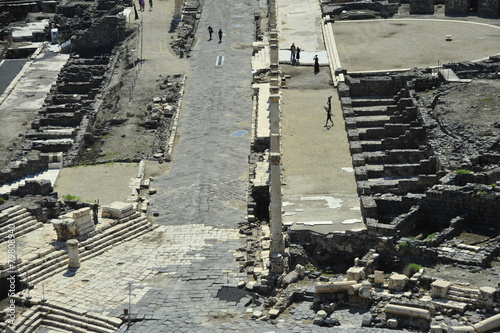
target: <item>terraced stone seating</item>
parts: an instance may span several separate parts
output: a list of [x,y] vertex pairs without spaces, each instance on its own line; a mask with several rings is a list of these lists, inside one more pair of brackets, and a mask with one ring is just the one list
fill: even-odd
[[[87,260],[105,252],[108,248],[138,237],[158,227],[153,225],[147,220],[147,216],[137,211],[132,211],[129,215],[118,220],[104,219],[100,219],[95,231],[91,232],[86,239],[81,241],[79,245],[80,257],[80,262]],[[68,253],[64,242],[48,247],[46,252],[39,254],[35,254],[27,255],[22,258],[22,263],[18,266],[18,270],[22,279],[32,284],[36,284],[53,275],[67,270],[68,266]]]
[[66,306],[51,302],[36,304],[23,312],[21,316],[17,319],[13,328],[16,333],[23,333],[36,332],[40,329],[51,330],[63,330],[67,332],[96,332],[109,333],[114,332],[122,325],[123,321],[119,318],[109,317],[90,312],[76,310],[70,306]]
[[420,192],[437,181],[436,172],[436,160],[427,148],[425,131],[421,126],[418,120],[418,111],[413,105],[413,101],[401,93],[393,98],[383,97],[358,97],[354,98],[346,97],[341,98],[355,171],[356,178],[360,192],[365,194],[390,192],[404,194],[410,192]]

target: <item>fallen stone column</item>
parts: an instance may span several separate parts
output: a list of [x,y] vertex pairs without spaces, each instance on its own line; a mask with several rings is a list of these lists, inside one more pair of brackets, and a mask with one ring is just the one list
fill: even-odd
[[321,284],[317,284],[315,287],[315,293],[327,293],[344,292],[348,292],[350,286],[357,284],[357,282],[353,280],[348,280],[350,281],[345,280],[347,281],[338,281],[330,283]]
[[474,328],[470,326],[451,326],[453,327],[448,327],[447,333],[475,333]]
[[476,332],[480,333],[487,332],[496,328],[500,328],[500,313],[499,313],[478,323],[472,325],[474,328]]
[[385,312],[408,317],[412,317],[430,320],[431,314],[430,316],[430,311],[423,309],[410,307],[391,304],[387,304],[385,308]]

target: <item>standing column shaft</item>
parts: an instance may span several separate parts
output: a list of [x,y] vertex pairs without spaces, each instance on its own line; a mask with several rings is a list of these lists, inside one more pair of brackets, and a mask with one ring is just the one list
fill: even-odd
[[77,239],[71,239],[67,241],[68,254],[69,258],[69,268],[76,268],[80,267],[79,255],[79,251],[78,247],[79,243]]

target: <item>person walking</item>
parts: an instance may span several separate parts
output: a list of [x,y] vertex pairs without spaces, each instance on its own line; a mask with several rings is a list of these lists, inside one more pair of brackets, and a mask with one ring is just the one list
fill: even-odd
[[300,61],[300,54],[301,50],[298,46],[296,49],[296,55],[295,60],[296,58],[296,64],[298,65]]
[[153,0],[149,0],[149,7],[150,5],[149,11],[152,11],[153,9]]
[[209,40],[209,41],[212,40],[213,28],[210,26],[208,26]]
[[293,42],[290,48],[290,60],[292,64],[295,62],[296,58],[296,47],[294,43]]
[[327,113],[326,123],[325,123],[324,127],[328,127],[326,128],[329,129],[328,122],[330,121],[333,127],[334,123],[333,120],[331,118],[332,114],[331,113],[331,100],[332,96],[329,96],[328,98],[327,107],[324,107]]
[[319,59],[317,55],[315,55],[313,59],[314,61],[314,72],[316,75],[319,71]]
[[218,33],[219,39],[219,43],[223,42],[222,41],[222,39],[223,33],[221,29],[219,29]]
[[144,11],[145,3],[145,1],[143,0],[139,0],[140,10],[140,11]]

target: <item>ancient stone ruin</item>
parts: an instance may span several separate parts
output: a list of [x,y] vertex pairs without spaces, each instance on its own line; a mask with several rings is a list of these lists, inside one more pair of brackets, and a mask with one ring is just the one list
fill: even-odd
[[[360,327],[406,329],[422,332],[494,332],[500,325],[500,288],[453,281],[430,275],[425,269],[438,265],[475,273],[487,270],[498,277],[500,246],[500,125],[498,120],[500,56],[492,55],[483,61],[445,64],[438,68],[425,68],[386,73],[352,73],[337,67],[334,88],[338,93],[359,199],[364,228],[323,234],[306,230],[291,230],[282,225],[280,127],[281,89],[286,89],[286,76],[280,68],[278,34],[273,0],[269,0],[269,8],[256,16],[256,34],[253,46],[253,98],[254,102],[247,213],[247,223],[240,226],[240,233],[246,236],[246,245],[236,257],[249,278],[237,287],[265,299],[261,308],[249,311],[250,319],[268,321],[283,317],[294,303],[306,303],[316,313],[310,324],[325,327],[340,326],[334,311],[342,307],[366,309]],[[145,234],[156,228],[147,218],[148,202],[140,191],[157,192],[144,177],[144,161],[139,167],[139,174],[130,184],[131,193],[127,201],[104,205],[60,198],[49,180],[23,179],[33,174],[75,165],[82,162],[105,163],[101,149],[111,128],[136,120],[135,124],[153,137],[148,148],[125,161],[148,160],[170,162],[184,81],[183,74],[161,75],[156,84],[163,93],[151,99],[138,116],[119,113],[124,99],[119,88],[108,89],[119,65],[127,72],[113,83],[129,78],[144,59],[131,51],[136,45],[123,46],[135,32],[128,29],[126,24],[132,2],[126,1],[9,3],[2,1],[0,5],[1,58],[19,57],[37,52],[38,48],[19,51],[7,25],[30,13],[42,11],[43,29],[30,36],[32,41],[48,41],[52,29],[58,27],[57,43],[69,57],[25,133],[20,133],[20,144],[10,147],[8,164],[0,166],[0,185],[17,185],[1,193],[0,218],[0,244],[8,241],[10,225],[15,225],[17,238],[30,234],[40,238],[47,226],[53,227],[54,240],[48,250],[23,255],[23,260],[16,260],[16,279],[20,291],[49,278],[55,273],[74,274],[85,261],[106,251],[118,242],[125,242]],[[444,5],[446,15],[473,15],[496,18],[500,16],[499,1],[411,1],[321,1],[324,22],[394,17],[403,3],[408,5],[409,15],[433,15],[437,5]],[[124,322],[123,318],[96,318],[76,311],[67,313],[52,304],[34,303],[18,328],[27,329],[28,322],[41,316],[46,321],[63,318],[97,330],[117,330]],[[176,17],[171,23],[171,31],[178,33],[169,44],[179,57],[189,56],[202,6],[200,1],[184,1],[182,18]],[[4,286],[8,270],[3,265],[2,274]]]

